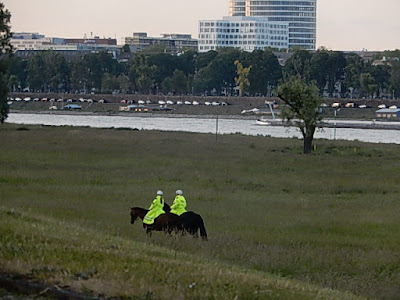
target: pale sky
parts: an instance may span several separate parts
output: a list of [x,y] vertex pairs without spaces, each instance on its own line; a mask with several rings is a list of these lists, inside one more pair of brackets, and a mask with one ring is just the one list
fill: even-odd
[[[97,36],[117,38],[118,44],[122,44],[123,37],[132,36],[133,32],[147,32],[149,36],[159,36],[163,33],[181,33],[192,34],[192,37],[197,38],[199,20],[221,19],[228,14],[228,0],[110,0],[0,0],[12,14],[11,25],[13,32],[37,32],[50,37],[60,37],[83,38],[85,34],[89,37],[92,33]],[[317,0],[317,47],[324,46],[332,50],[389,50],[400,49],[400,0]]]

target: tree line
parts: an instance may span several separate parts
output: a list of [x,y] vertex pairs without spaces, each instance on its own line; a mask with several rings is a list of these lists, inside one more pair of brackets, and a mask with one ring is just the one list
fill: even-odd
[[[41,51],[28,57],[12,56],[8,58],[8,71],[4,76],[10,90],[14,92],[28,90],[33,92],[104,93],[133,93],[154,94],[159,93],[172,94],[219,95],[238,95],[239,92],[249,96],[272,96],[281,80],[297,74],[310,82],[314,82],[320,92],[329,97],[344,97],[348,98],[363,97],[367,98],[389,96],[400,96],[400,50],[380,52],[374,59],[386,58],[386,62],[376,66],[355,53],[332,51],[322,48],[314,52],[299,50],[294,51],[285,64],[281,65],[275,52],[271,49],[257,50],[250,53],[232,48],[221,48],[220,50],[201,53],[189,50],[179,55],[172,55],[163,51],[156,53],[149,51],[135,54],[126,60],[116,60],[105,52],[68,56],[52,51]],[[243,69],[249,70],[246,79],[248,83],[239,90],[237,79],[239,66]]]

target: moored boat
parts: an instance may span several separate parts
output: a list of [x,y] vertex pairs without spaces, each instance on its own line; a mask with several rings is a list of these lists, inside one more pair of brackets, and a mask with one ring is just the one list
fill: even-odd
[[257,119],[256,122],[256,124],[261,125],[270,125],[271,123],[266,119],[260,118],[262,119]]

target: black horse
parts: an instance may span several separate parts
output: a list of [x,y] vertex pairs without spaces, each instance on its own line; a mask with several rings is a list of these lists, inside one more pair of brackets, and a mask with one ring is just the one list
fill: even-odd
[[[150,225],[143,223],[143,228],[145,228],[148,235],[151,235],[151,231],[163,231],[167,233],[171,233],[175,230],[176,231],[181,230],[181,222],[180,217],[174,214],[169,213],[170,209],[167,203],[164,206],[164,210],[166,213],[160,215],[154,219],[154,223]],[[134,224],[137,218],[143,219],[149,210],[143,208],[137,207],[132,207],[130,212],[131,220],[131,224]]]
[[202,217],[198,214],[195,213],[191,211],[188,212],[184,213],[179,216],[180,220],[179,219],[180,223],[179,225],[182,230],[182,233],[188,232],[189,234],[195,236],[193,237],[198,237],[198,231],[200,231],[200,235],[203,240],[207,240],[207,234]]

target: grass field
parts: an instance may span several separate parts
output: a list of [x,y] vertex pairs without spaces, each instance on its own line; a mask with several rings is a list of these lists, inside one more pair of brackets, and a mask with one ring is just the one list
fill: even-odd
[[[11,273],[27,274],[50,284],[68,285],[79,291],[136,299],[354,299],[361,298],[400,299],[399,192],[400,153],[398,145],[316,140],[316,152],[310,155],[302,155],[302,142],[296,139],[280,139],[234,135],[220,136],[217,144],[213,135],[189,133],[17,125],[6,124],[0,127],[0,269]],[[202,215],[209,235],[208,243],[188,237],[166,236],[159,232],[147,239],[140,224],[130,225],[129,208],[133,206],[148,207],[158,189],[162,189],[170,205],[177,188],[184,190],[189,209]]]

